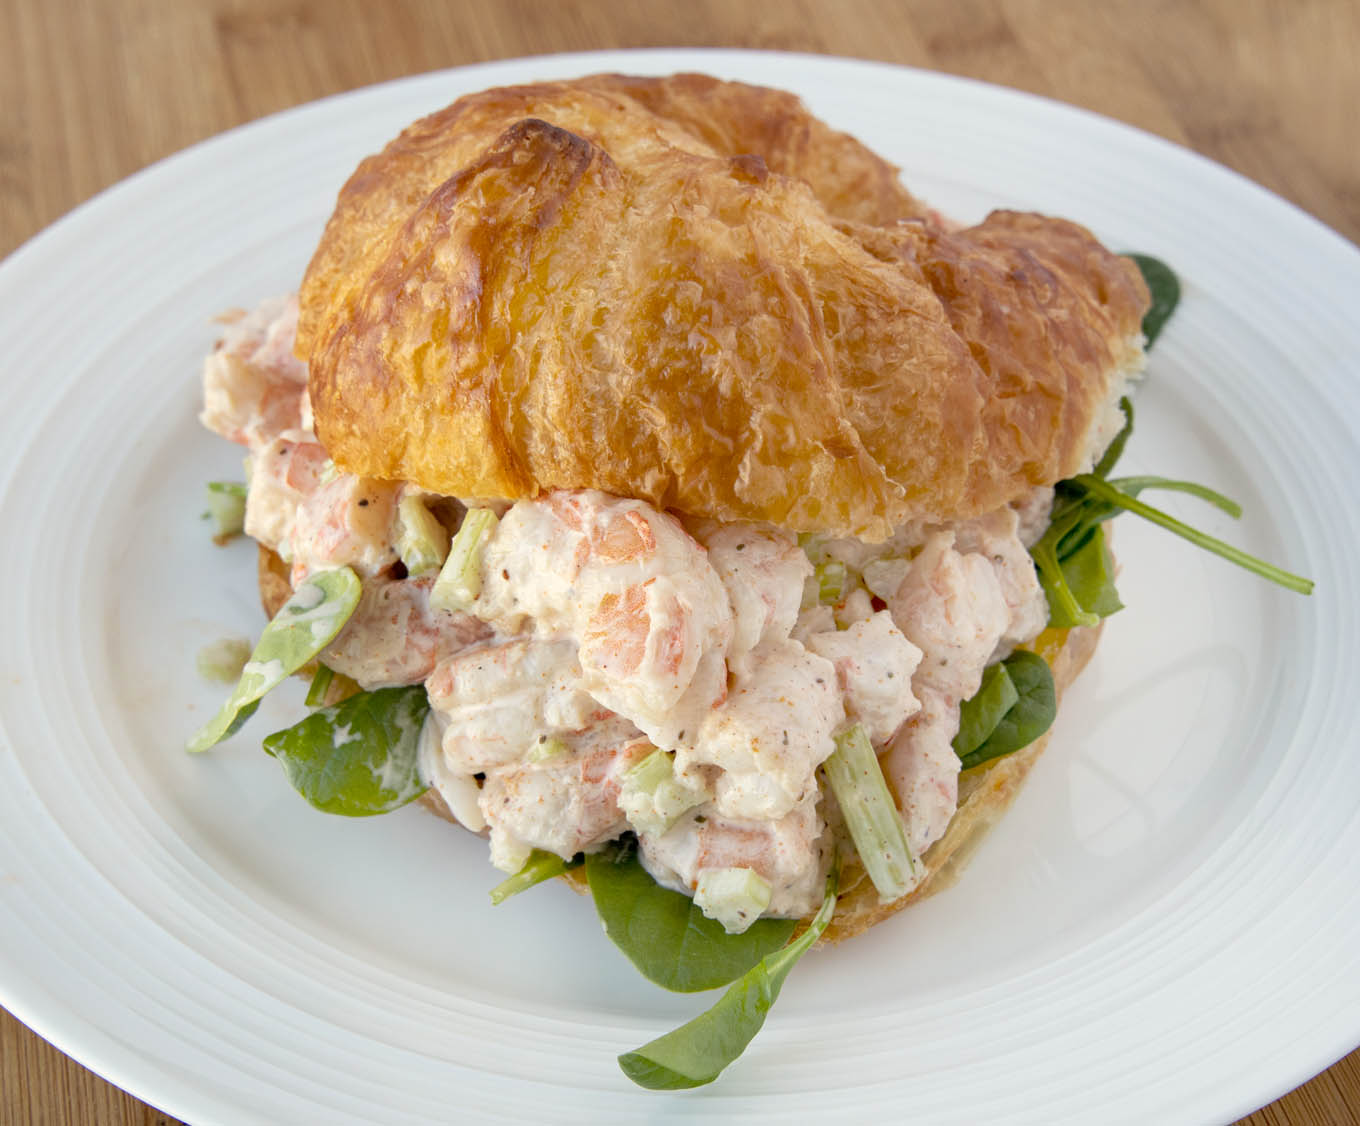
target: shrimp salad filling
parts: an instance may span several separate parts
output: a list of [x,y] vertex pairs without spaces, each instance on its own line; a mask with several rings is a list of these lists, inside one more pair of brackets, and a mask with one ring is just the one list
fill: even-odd
[[[898,904],[929,875],[919,858],[948,830],[960,805],[959,773],[1034,743],[1057,711],[1049,655],[1062,652],[1070,628],[1094,626],[1121,607],[1102,525],[1127,510],[1281,586],[1307,595],[1313,582],[1235,549],[1138,499],[1149,488],[1191,493],[1235,517],[1241,508],[1206,486],[1157,476],[1109,477],[1133,426],[1132,404],[1091,471],[1033,491],[1012,506],[963,523],[909,522],[882,544],[793,535],[772,526],[704,521],[593,490],[559,491],[522,501],[437,496],[412,484],[364,479],[339,471],[315,436],[305,366],[293,357],[297,299],[280,298],[234,316],[203,369],[204,425],[247,449],[247,483],[210,482],[208,498],[220,541],[244,530],[283,563],[261,568],[261,589],[276,612],[242,665],[232,696],[186,747],[201,752],[240,729],[265,693],[291,675],[314,668],[306,719],[263,740],[294,786],[317,808],[353,816],[385,812],[426,794],[454,820],[489,840],[491,863],[510,875],[490,893],[494,903],[580,863],[606,934],[647,978],[673,991],[729,988],[707,1012],[618,1059],[624,1074],[647,1089],[680,1089],[712,1082],[758,1032],[789,970],[830,928],[841,894]],[[1142,325],[1149,347],[1178,301],[1176,276],[1159,261],[1134,255],[1155,300]],[[842,886],[842,862],[857,859],[865,884]],[[230,659],[218,646],[208,662],[219,676]]]
[[[598,491],[560,491],[516,502],[434,496],[410,484],[357,478],[337,470],[313,432],[304,365],[292,355],[298,304],[284,297],[234,319],[204,366],[204,425],[248,450],[243,530],[286,562],[295,591],[319,572],[348,567],[362,583],[345,626],[315,655],[322,666],[366,691],[419,684],[429,700],[417,758],[420,781],[438,794],[458,823],[489,838],[491,862],[506,873],[520,872],[535,850],[569,860],[632,832],[641,864],[659,884],[686,894],[732,932],[761,917],[807,918],[822,904],[840,813],[819,772],[848,726],[859,726],[875,752],[915,858],[943,834],[956,810],[960,759],[954,748],[962,703],[977,694],[987,668],[1044,630],[1050,611],[1028,549],[1047,526],[1052,489],[979,519],[955,524],[911,523],[880,544],[789,535],[776,527],[695,520]],[[474,518],[484,532],[467,541]]]

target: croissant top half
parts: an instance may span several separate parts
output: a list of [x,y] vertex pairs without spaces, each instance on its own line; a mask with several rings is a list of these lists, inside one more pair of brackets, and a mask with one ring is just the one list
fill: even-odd
[[898,183],[896,170],[848,136],[829,130],[789,94],[687,74],[660,79],[604,75],[474,94],[415,124],[359,167],[345,186],[302,285],[298,354],[308,362],[317,433],[340,468],[369,477],[408,480],[445,495],[516,499],[556,488],[591,487],[704,517],[768,521],[790,529],[880,539],[909,517],[962,518],[995,508],[1088,465],[1123,380],[1141,364],[1140,320],[1149,298],[1137,270],[1074,223],[1001,211],[971,229],[949,233]]

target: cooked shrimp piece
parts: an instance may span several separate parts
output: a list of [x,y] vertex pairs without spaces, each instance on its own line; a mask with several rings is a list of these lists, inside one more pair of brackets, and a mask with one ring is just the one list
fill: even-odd
[[974,553],[985,557],[993,568],[1009,611],[1009,622],[1001,639],[1002,643],[1013,645],[1029,640],[1038,635],[1047,624],[1049,609],[1045,595],[1039,583],[1036,567],[1020,535],[1020,515],[1014,508],[1003,508],[987,515],[958,525],[956,545],[959,552]]
[[951,743],[959,728],[959,706],[931,689],[918,689],[922,708],[903,725],[880,760],[885,776],[894,792],[904,819],[913,856],[919,856],[945,832],[957,808],[960,761]]
[[553,493],[539,500],[518,502],[506,512],[485,549],[482,562],[483,587],[473,612],[506,634],[531,630],[536,636],[577,640],[584,688],[608,709],[629,719],[658,745],[670,749],[693,737],[701,718],[725,692],[726,672],[723,660],[731,637],[732,616],[723,587],[701,547],[676,520],[639,501],[614,498],[595,491]]
[[299,505],[304,497],[316,487],[326,456],[320,444],[279,437],[264,446],[249,459],[250,477],[244,520],[244,531],[249,536],[287,559],[292,559],[288,543]]
[[806,647],[812,652],[829,660],[835,668],[848,717],[861,723],[871,742],[878,746],[888,741],[906,719],[921,707],[911,690],[911,677],[922,658],[922,652],[896,628],[888,611],[879,611],[845,629],[816,633],[807,638]]
[[611,714],[582,690],[575,644],[567,639],[553,641],[533,638],[519,638],[469,647],[439,662],[425,682],[432,707],[446,717],[442,744],[447,765],[453,772],[476,773],[521,761],[540,738],[573,732],[609,718]]
[[722,768],[713,785],[715,809],[724,817],[747,820],[781,818],[816,788],[815,770],[834,750],[832,734],[845,715],[833,664],[791,640],[759,649],[750,675],[736,678],[726,700],[706,716],[695,746],[677,751],[676,770],[684,777],[709,766]]
[[739,673],[749,670],[750,654],[762,644],[787,640],[798,619],[804,582],[814,573],[812,565],[793,537],[776,529],[766,529],[747,524],[721,524],[705,522],[694,526],[696,537],[707,549],[709,561],[725,588],[733,613],[733,634],[727,659],[730,670]]
[[743,820],[724,817],[708,804],[689,811],[663,835],[640,834],[640,860],[659,884],[692,895],[703,871],[727,868],[750,868],[771,884],[771,901],[764,914],[777,917],[803,917],[814,912],[821,903],[830,851],[823,847],[824,824],[817,810],[817,794],[813,790],[781,817],[773,820]]
[[205,359],[202,379],[205,404],[199,418],[205,426],[229,440],[256,449],[287,431],[310,429],[310,409],[306,402],[307,367],[292,355],[298,312],[296,295],[267,300],[255,310],[230,323],[214,351]]
[[977,554],[962,554],[954,549],[955,532],[943,531],[931,535],[888,607],[893,619],[905,637],[922,650],[924,656],[912,682],[919,698],[921,688],[929,687],[955,702],[971,697],[978,689],[985,666],[1010,625],[1011,613],[995,571],[986,558]]
[[618,804],[621,775],[653,750],[652,744],[627,721],[614,717],[565,740],[569,749],[552,757],[488,771],[478,804],[490,831],[492,864],[505,871],[517,872],[533,848],[541,849],[568,858],[615,838],[628,827]]
[[323,663],[358,682],[365,689],[419,683],[429,676],[437,664],[492,635],[489,627],[465,613],[431,609],[428,598],[434,579],[433,575],[397,580],[377,576],[364,582],[358,606],[346,625],[319,657]]
[[399,485],[338,473],[316,441],[298,441],[286,435],[275,439],[252,456],[244,526],[246,533],[293,564],[294,586],[312,570],[349,565],[364,578],[383,572],[399,559],[391,534]]
[[861,588],[856,588],[848,593],[844,598],[833,606],[833,618],[842,629],[867,621],[875,614],[871,593]]
[[421,776],[437,793],[454,820],[474,833],[480,833],[488,828],[479,806],[481,788],[475,773],[453,771],[446,763],[442,748],[442,738],[448,719],[441,713],[433,709],[429,712],[421,733],[419,748],[419,768]]
[[959,728],[960,703],[977,692],[984,669],[1001,647],[1028,640],[1041,631],[1047,619],[1047,606],[1031,560],[1019,536],[1019,515],[1008,509],[930,536],[888,607],[903,634],[922,649],[924,655],[913,679],[913,690],[923,706],[898,732],[881,762],[903,810],[913,851],[920,853],[944,833],[956,809],[959,762],[951,743]]
[[351,567],[362,577],[372,576],[392,566],[399,558],[392,531],[399,485],[336,472],[299,504],[289,541],[293,558],[293,580],[295,585],[308,571],[344,565]]

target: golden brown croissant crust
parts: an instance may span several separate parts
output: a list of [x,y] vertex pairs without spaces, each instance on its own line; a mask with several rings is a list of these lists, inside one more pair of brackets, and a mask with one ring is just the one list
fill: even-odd
[[459,496],[521,498],[554,488],[591,487],[718,520],[766,520],[789,528],[879,539],[909,516],[965,517],[996,508],[1034,487],[1079,472],[1113,388],[1141,359],[1139,324],[1148,297],[1137,270],[1071,222],[1003,212],[964,232],[944,232],[897,183],[895,170],[850,138],[827,129],[788,94],[691,75],[651,80],[609,75],[474,94],[415,124],[357,170],[345,186],[302,286],[298,354],[309,362],[317,433],[341,469]]

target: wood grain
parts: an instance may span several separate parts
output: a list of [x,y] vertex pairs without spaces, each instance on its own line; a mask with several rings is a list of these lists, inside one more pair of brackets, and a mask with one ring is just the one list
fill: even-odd
[[[230,127],[315,98],[404,75],[466,63],[530,54],[623,47],[730,46],[831,53],[934,68],[1043,94],[1118,118],[1202,152],[1268,187],[1355,241],[1360,241],[1360,146],[1355,143],[1355,107],[1360,101],[1360,7],[1352,0],[930,0],[892,4],[881,0],[601,0],[502,0],[395,0],[1,0],[0,25],[0,255],[8,253],[67,210],[147,164]],[[0,1123],[147,1125],[175,1122],[91,1075],[0,1010]],[[1360,1052],[1355,1052],[1303,1087],[1243,1120],[1251,1126],[1313,1126],[1360,1121]]]

